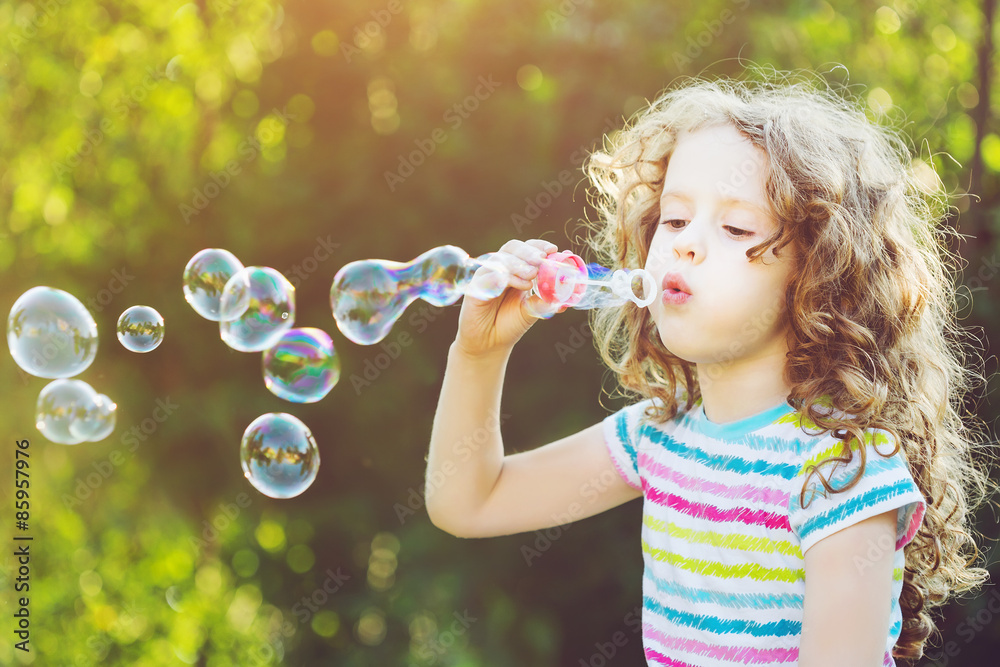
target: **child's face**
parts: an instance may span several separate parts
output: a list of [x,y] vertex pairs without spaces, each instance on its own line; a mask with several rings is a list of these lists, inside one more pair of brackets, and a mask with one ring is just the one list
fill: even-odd
[[740,359],[780,354],[782,362],[787,349],[779,328],[784,291],[792,270],[791,245],[783,248],[779,259],[770,248],[755,264],[746,257],[746,251],[768,237],[777,228],[763,188],[767,172],[766,155],[729,124],[709,127],[681,134],[669,160],[660,201],[660,222],[654,234],[645,268],[652,273],[662,291],[665,273],[680,273],[690,289],[691,297],[684,303],[665,303],[662,297],[648,307],[665,347],[680,358],[696,363],[725,363]]

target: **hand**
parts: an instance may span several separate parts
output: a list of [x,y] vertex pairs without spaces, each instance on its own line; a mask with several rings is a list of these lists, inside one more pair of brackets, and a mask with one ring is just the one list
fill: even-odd
[[[526,297],[525,293],[532,288],[532,282],[543,259],[548,255],[558,250],[557,245],[538,239],[526,241],[512,240],[507,242],[491,257],[490,262],[500,262],[510,273],[509,285],[499,297],[485,301],[465,295],[461,308],[456,345],[463,353],[475,357],[493,354],[508,354],[514,345],[542,314],[557,311],[536,296]],[[491,270],[488,264],[480,268],[477,272]]]

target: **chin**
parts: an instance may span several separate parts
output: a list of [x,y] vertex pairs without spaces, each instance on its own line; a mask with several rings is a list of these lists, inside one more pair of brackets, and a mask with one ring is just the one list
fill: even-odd
[[682,343],[665,339],[663,336],[660,336],[660,341],[664,348],[670,353],[682,360],[689,363],[698,363],[698,356],[697,352],[688,348]]

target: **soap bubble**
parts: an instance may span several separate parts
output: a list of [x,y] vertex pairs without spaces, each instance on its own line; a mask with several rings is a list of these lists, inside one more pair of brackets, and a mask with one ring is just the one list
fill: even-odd
[[[80,380],[59,379],[51,382],[40,392],[36,407],[36,427],[46,438],[55,443],[73,445],[86,441],[88,438],[79,430],[91,411],[96,410],[99,401],[97,392],[87,383]],[[89,430],[83,429],[89,435]]]
[[117,325],[117,336],[122,345],[130,351],[141,353],[149,352],[159,346],[164,336],[164,321],[161,315],[152,307],[137,305],[126,309],[119,318]]
[[318,447],[308,427],[297,418],[287,413],[268,413],[257,418],[246,429],[241,443],[240,457],[245,476],[257,490],[268,497],[282,499],[298,496],[308,488],[317,476],[320,459]]
[[358,344],[371,345],[383,339],[408,305],[418,298],[438,307],[450,305],[466,294],[485,300],[495,298],[506,289],[510,274],[499,261],[489,262],[488,255],[474,260],[461,248],[447,245],[431,249],[407,263],[384,260],[362,260],[349,263],[338,271],[331,287],[330,297],[332,312],[338,327],[347,338]]
[[183,278],[183,289],[186,300],[199,315],[211,321],[233,320],[239,318],[249,306],[249,293],[245,292],[241,297],[233,300],[223,310],[221,303],[223,291],[228,281],[235,275],[244,269],[243,264],[228,250],[213,248],[202,250],[194,255],[185,267]]
[[232,321],[220,321],[220,335],[223,341],[234,350],[245,352],[263,351],[273,346],[285,332],[293,327],[295,314],[294,287],[282,274],[272,268],[252,266],[244,269],[231,278],[224,289],[221,303],[223,310],[227,310],[229,303],[234,302],[248,283],[249,307],[240,317]]
[[91,314],[76,297],[64,291],[50,287],[38,286],[25,291],[15,302],[7,320],[7,340],[10,353],[19,367],[31,375],[44,378],[67,378],[77,375],[89,367],[96,355],[98,340],[97,326]]
[[265,384],[270,391],[280,398],[297,403],[312,403],[321,400],[338,381],[340,373],[340,361],[328,334],[317,328],[293,328],[286,332],[276,344],[264,353],[262,362]]
[[108,396],[98,393],[96,403],[79,419],[71,422],[69,426],[70,433],[75,437],[83,438],[84,440],[96,442],[104,439],[113,432],[116,424],[116,416],[117,406]]

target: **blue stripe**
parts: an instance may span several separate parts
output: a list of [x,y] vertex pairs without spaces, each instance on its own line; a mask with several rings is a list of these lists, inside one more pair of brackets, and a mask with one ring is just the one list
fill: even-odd
[[788,455],[790,452],[798,454],[801,448],[795,438],[785,438],[773,436],[762,436],[755,433],[748,433],[739,439],[739,443],[755,450],[772,452]]
[[637,457],[637,453],[635,448],[630,441],[628,430],[627,415],[625,411],[618,412],[617,423],[617,431],[618,437],[623,447],[631,462],[631,467],[638,475]]
[[675,439],[671,436],[651,426],[643,425],[640,430],[640,435],[645,436],[653,443],[664,447],[668,450],[687,460],[696,461],[712,469],[730,471],[742,474],[753,473],[779,476],[786,480],[794,479],[801,466],[797,465],[758,460],[751,461],[737,456],[717,455],[711,455],[698,448],[689,447]]
[[850,499],[844,502],[833,509],[809,519],[803,523],[800,533],[800,539],[803,540],[814,531],[839,523],[844,519],[866,508],[897,496],[908,494],[913,491],[919,492],[912,479],[904,479],[890,486],[882,486]]
[[674,582],[661,579],[656,576],[646,568],[645,574],[651,581],[658,591],[698,603],[711,603],[726,607],[758,609],[763,608],[780,608],[803,609],[803,596],[795,594],[781,594],[729,593],[685,587]]
[[[863,480],[869,475],[875,476],[890,471],[902,471],[903,476],[909,476],[909,471],[899,453],[888,459],[880,455],[869,452],[864,471]],[[845,483],[852,479],[860,465],[860,460],[856,454],[852,463],[848,468],[839,470],[833,476],[833,481],[841,481]],[[833,488],[839,488],[835,484]]]
[[[889,475],[890,479],[899,479],[910,476],[903,460],[897,456],[887,459],[876,454],[874,459],[870,456],[865,465],[865,471],[858,485],[862,487],[876,483],[881,487],[884,483],[875,481],[878,477],[890,472],[898,474]],[[821,466],[817,475],[828,477],[828,481],[835,490],[844,486],[857,474],[857,470],[860,465],[859,459],[855,457],[854,462],[846,468],[838,465],[838,470],[831,475],[827,466]],[[811,502],[809,498],[815,496],[826,498],[828,494],[816,475],[810,480],[807,492],[807,505]],[[793,512],[801,509],[798,490],[802,487],[797,487],[795,492],[791,497],[789,510]],[[804,472],[803,480],[808,476]]]
[[661,615],[678,625],[682,625],[712,632],[719,635],[734,634],[747,634],[757,637],[776,637],[797,635],[801,633],[801,623],[789,620],[761,623],[750,620],[726,620],[710,615],[697,615],[673,609],[665,606],[644,595],[643,601],[645,610]]

